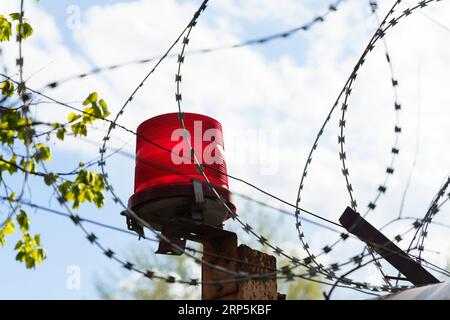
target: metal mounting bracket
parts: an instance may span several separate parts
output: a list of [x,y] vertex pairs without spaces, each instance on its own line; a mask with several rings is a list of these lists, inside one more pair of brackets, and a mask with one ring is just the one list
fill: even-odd
[[362,217],[359,214],[349,207],[347,207],[339,220],[346,230],[356,236],[383,257],[388,262],[401,273],[412,283],[417,286],[439,283],[439,280],[437,279],[423,267],[408,255]]
[[192,179],[194,195],[194,199],[195,201],[193,205],[192,216],[194,220],[202,222],[204,219],[203,211],[205,203],[206,203],[204,196],[203,187],[201,181],[198,179]]
[[126,210],[121,212],[121,215],[126,217],[126,221],[128,230],[136,232],[139,236],[139,241],[141,238],[141,237],[145,239],[145,235],[143,226],[139,223],[133,218],[129,216]]

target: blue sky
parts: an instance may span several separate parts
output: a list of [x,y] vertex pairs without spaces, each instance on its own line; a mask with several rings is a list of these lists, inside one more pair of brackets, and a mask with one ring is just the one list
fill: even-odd
[[[374,22],[365,3],[357,0],[347,0],[339,11],[307,33],[300,33],[287,40],[278,40],[266,45],[226,51],[187,58],[184,73],[184,108],[189,111],[206,113],[218,119],[223,124],[230,173],[243,177],[291,202],[295,202],[300,174],[310,147],[323,119],[374,29]],[[25,58],[29,85],[37,89],[49,82],[101,66],[154,56],[164,51],[189,19],[200,1],[106,1],[75,1],[81,12],[80,29],[67,29],[67,9],[74,1],[43,0],[38,4],[26,4],[36,33],[25,47]],[[448,70],[448,33],[418,14],[388,37],[395,70],[401,83],[400,98],[406,110],[402,115],[405,135],[402,139],[402,158],[397,162],[398,172],[373,222],[380,225],[388,220],[399,205],[399,200],[411,169],[417,136],[417,118],[421,117],[420,153],[406,210],[411,215],[420,217],[448,171],[449,151],[440,147],[449,143],[448,137],[434,129],[447,123],[449,97],[444,90],[445,74],[442,70]],[[47,260],[35,270],[29,271],[15,261],[13,247],[17,234],[8,239],[6,248],[0,248],[0,298],[51,299],[93,299],[98,297],[94,280],[112,273],[126,280],[131,274],[110,261],[85,239],[83,233],[66,218],[29,209],[33,232],[42,233],[42,241],[48,255]],[[349,120],[349,152],[355,188],[362,203],[370,200],[383,177],[392,138],[391,130],[382,130],[393,125],[392,90],[383,50],[376,48],[355,88]],[[325,11],[330,1],[267,0],[242,2],[237,0],[212,1],[191,39],[192,49],[229,44],[294,27]],[[311,171],[304,205],[335,221],[348,202],[339,168],[336,140],[337,116],[323,139]],[[107,100],[114,114],[152,65],[139,65],[101,74],[81,80],[72,81],[46,93],[67,102],[79,102],[91,91],[96,90]],[[176,67],[175,60],[168,59],[140,92],[121,120],[126,127],[135,128],[142,120],[161,113],[175,111],[173,77]],[[68,171],[82,161],[96,159],[105,126],[98,124],[90,137],[90,144],[73,141],[52,144],[55,151],[50,167],[55,171]],[[108,172],[116,191],[125,202],[133,190],[134,159],[114,155],[107,163]],[[87,225],[106,246],[126,257],[134,248],[156,249],[126,235]],[[273,239],[277,244],[301,254],[292,220],[256,211],[261,220],[266,219],[282,231]],[[100,210],[84,204],[79,211],[80,216],[125,228],[125,220],[119,215],[121,208],[108,196],[106,206]],[[49,190],[37,178],[30,182],[31,200],[44,206],[61,209]],[[427,258],[443,266],[450,248],[442,240],[446,230],[434,229],[429,247],[441,251],[440,255],[429,254]],[[337,236],[306,225],[305,233],[316,252]],[[69,112],[53,105],[41,105],[37,111],[37,117],[63,119]],[[358,253],[358,244],[353,242],[324,258],[324,264]],[[81,290],[67,289],[67,267],[77,265],[81,271]],[[129,141],[126,150],[133,153],[134,137],[117,129],[111,142],[115,148]],[[231,180],[231,188],[279,207],[283,206]],[[431,8],[426,12],[442,22],[449,21],[450,7],[444,2],[439,9]],[[12,70],[17,48],[5,46],[6,62]],[[376,283],[380,280],[374,269],[368,269],[357,276]],[[337,298],[362,298],[366,296],[343,290],[336,293]],[[387,231],[392,236],[408,227],[407,222],[396,225]],[[391,1],[380,1],[380,12],[385,12]],[[265,129],[276,140],[261,141]],[[268,153],[251,147],[269,144]],[[242,241],[253,245],[255,241],[240,234]],[[246,208],[245,201],[238,201],[238,208]],[[255,213],[245,213],[251,221]],[[228,224],[229,228],[239,229],[236,225]],[[267,173],[267,164],[274,170]]]
[[[27,270],[14,260],[15,254],[12,248],[18,237],[17,233],[8,240],[8,244],[1,252],[2,268],[0,299],[91,299],[99,296],[94,286],[94,281],[97,277],[103,279],[102,274],[113,271],[123,274],[120,269],[103,256],[98,249],[92,247],[84,238],[84,234],[72,224],[69,219],[42,211],[27,208],[32,222],[33,232],[41,233],[43,241],[48,257],[44,263],[34,270]],[[84,53],[83,47],[74,41],[73,32],[66,27],[68,13],[67,9],[74,1],[43,1],[38,7],[53,19],[65,45],[73,54],[83,56],[92,68],[100,66],[91,61]],[[118,207],[108,204],[101,210],[90,207],[81,211],[81,215],[88,218],[124,228],[125,226],[124,218],[119,215],[120,211]],[[97,234],[103,243],[110,243],[115,250],[126,254],[130,247],[140,245],[134,238],[111,231],[105,231],[100,228],[88,226],[88,228]],[[40,199],[49,199],[51,192],[41,187],[41,181],[31,180],[32,197],[27,199],[55,208],[63,210],[57,204],[54,198],[48,201]],[[77,163],[74,158],[85,161],[91,158],[78,157],[76,152],[57,153],[52,169],[64,171],[72,169]],[[81,290],[67,290],[66,283],[68,277],[67,270],[72,265],[79,266],[81,270],[82,284]],[[242,27],[249,36],[259,36],[271,32],[271,28],[265,24],[258,23],[248,24],[242,20]],[[126,195],[132,193],[133,173],[129,162],[125,169],[129,174],[121,177],[122,184],[117,189],[125,189],[120,193]],[[76,4],[83,13],[92,6],[107,6],[117,3],[124,3],[132,1],[114,1],[100,0],[95,2],[89,1],[77,1]],[[269,56],[274,56],[278,54],[276,49],[283,50],[277,47],[263,51]],[[120,159],[116,159],[113,167],[120,170]],[[35,22],[35,30],[39,29],[39,23]],[[81,23],[85,19],[82,14]]]

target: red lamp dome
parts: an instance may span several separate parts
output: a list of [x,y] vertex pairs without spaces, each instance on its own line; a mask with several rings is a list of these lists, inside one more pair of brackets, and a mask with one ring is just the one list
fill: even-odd
[[[210,182],[232,210],[235,210],[228,187],[227,171],[223,152],[224,146],[222,128],[219,122],[212,118],[204,115],[192,113],[184,113],[183,118],[186,131],[182,128],[178,113],[168,113],[151,118],[140,124],[137,131],[135,179],[134,194],[129,198],[128,206],[141,217],[160,230],[168,220],[181,217],[188,219],[197,205],[196,201],[194,184],[201,187],[204,200],[204,211],[213,212],[214,219],[210,216],[204,223],[214,226],[221,226],[223,221],[228,217],[228,212],[210,189],[202,175],[198,171],[191,152],[191,146],[196,157],[203,166],[204,172]],[[190,147],[183,136],[187,135],[190,142]]]

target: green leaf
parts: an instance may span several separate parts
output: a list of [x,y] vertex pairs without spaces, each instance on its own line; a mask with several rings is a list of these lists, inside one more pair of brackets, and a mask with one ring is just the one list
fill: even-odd
[[35,159],[38,161],[45,160],[43,161],[48,161],[52,158],[51,157],[50,149],[44,145],[40,143],[35,146],[36,152],[34,155]]
[[93,92],[84,100],[83,105],[86,106],[89,104],[97,102],[98,98],[98,94],[97,92]]
[[75,181],[65,181],[58,186],[58,189],[62,197],[66,201],[73,201],[72,209],[77,209],[81,203],[88,202],[95,204],[98,207],[102,207],[105,201],[103,193],[106,184],[103,176],[94,172],[86,170],[80,170],[77,174]]
[[8,15],[14,20],[20,21],[21,17],[21,14],[17,12],[16,13],[12,13]]
[[23,242],[24,241],[20,240],[16,243],[16,245],[14,249],[16,250],[23,246]]
[[38,234],[34,236],[35,241],[37,245],[40,245],[40,239],[41,239],[39,234]]
[[10,219],[8,219],[4,225],[2,229],[2,232],[7,235],[11,235],[14,231],[15,230],[15,226],[12,220]]
[[49,173],[44,176],[44,181],[47,186],[49,186],[56,182],[58,177],[59,176],[53,173]]
[[[68,116],[68,123],[73,123],[70,128],[75,136],[87,136],[88,131],[87,126],[92,124],[95,120],[98,120],[108,116],[109,114],[106,102],[102,99],[99,100],[97,92],[93,92],[84,100],[83,105],[87,106],[90,105],[90,106],[84,109],[82,116],[71,112]],[[63,130],[57,132],[57,137],[61,140],[63,140],[64,133],[67,131]],[[76,121],[81,118],[81,120],[77,122]]]
[[24,157],[22,160],[21,158],[20,165],[21,167],[28,172],[33,173],[35,172],[36,165],[35,161],[32,160],[34,159],[27,160],[26,161]]
[[8,166],[7,170],[10,175],[14,174],[18,170],[16,166],[12,165],[15,164],[16,164],[17,155],[13,155],[11,159],[8,161],[12,164],[8,164]]
[[14,232],[15,228],[15,226],[12,220],[10,219],[8,219],[0,230],[0,243],[3,247],[5,244],[5,235],[10,235]]
[[8,200],[11,204],[15,199],[16,194],[17,193],[13,192],[9,195]]
[[83,123],[78,123],[76,127],[78,128],[74,130],[73,130],[75,135],[78,135],[87,136],[87,126]]
[[63,141],[65,136],[66,130],[65,128],[60,128],[59,130],[58,128],[56,135],[59,140]]
[[80,118],[81,118],[81,116],[74,113],[70,113],[67,118],[69,123],[73,122]]
[[30,24],[26,22],[22,22],[22,23],[17,24],[16,28],[17,34],[19,34],[24,40],[31,36],[33,32],[33,29]]
[[27,215],[25,211],[21,210],[20,209],[20,214],[17,215],[16,219],[19,224],[21,232],[24,233],[28,231],[29,229],[29,224],[30,220]]
[[38,235],[33,236],[28,233],[22,233],[22,240],[20,240],[16,243],[15,250],[17,251],[16,258],[17,261],[24,262],[27,269],[35,268],[36,265],[41,263],[46,257],[45,253],[43,249],[40,245],[40,236]]
[[[7,161],[0,161],[0,172],[5,171],[9,173],[11,175],[17,171],[17,167],[15,166],[16,162],[17,155],[13,155],[11,159]],[[0,159],[3,159],[3,157],[4,156],[0,155]]]
[[110,113],[109,114],[107,103],[102,99],[100,99],[99,104],[101,107],[103,112],[103,116],[104,118],[108,116]]
[[5,81],[0,83],[0,87],[2,95],[9,97],[12,97],[14,93],[15,88],[12,82],[8,80]]
[[0,42],[7,41],[9,41],[12,34],[11,22],[10,22],[2,15],[0,15]]

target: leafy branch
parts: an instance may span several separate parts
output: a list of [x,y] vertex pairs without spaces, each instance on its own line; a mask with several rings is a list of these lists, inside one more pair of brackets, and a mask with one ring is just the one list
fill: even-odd
[[[10,176],[26,175],[40,176],[45,186],[55,186],[60,194],[59,202],[72,202],[72,209],[78,209],[81,203],[91,203],[98,207],[103,207],[105,200],[104,193],[106,184],[103,175],[83,168],[70,173],[75,178],[71,180],[62,177],[57,173],[38,172],[38,168],[45,163],[50,163],[52,158],[52,149],[47,145],[39,141],[35,129],[37,125],[42,124],[51,125],[52,130],[56,131],[56,137],[59,141],[63,141],[67,133],[66,127],[70,125],[71,134],[75,137],[87,136],[89,129],[95,121],[106,118],[109,114],[107,103],[99,97],[97,92],[91,92],[82,104],[86,107],[80,114],[70,113],[67,117],[68,123],[55,122],[51,124],[34,120],[29,109],[31,96],[22,80],[23,76],[23,62],[21,42],[33,35],[33,29],[28,20],[24,17],[22,0],[20,13],[16,12],[5,15],[0,15],[0,42],[7,42],[16,37],[19,45],[19,56],[17,64],[21,81],[15,83],[13,79],[7,78],[0,82],[0,104],[7,101],[12,105],[7,107],[0,105],[0,146],[8,151],[9,155],[0,150],[0,181],[5,187],[6,197],[10,206],[6,219],[0,222],[0,245],[5,247],[7,238],[19,230],[22,235],[13,248],[16,252],[16,260],[24,264],[27,269],[32,269],[45,260],[46,256],[39,234],[33,235],[30,231],[31,221],[25,211],[20,208],[20,199],[22,193],[7,185]],[[20,150],[25,150],[27,155],[20,155]],[[12,180],[17,184],[17,179]],[[20,194],[18,197],[16,191]]]

